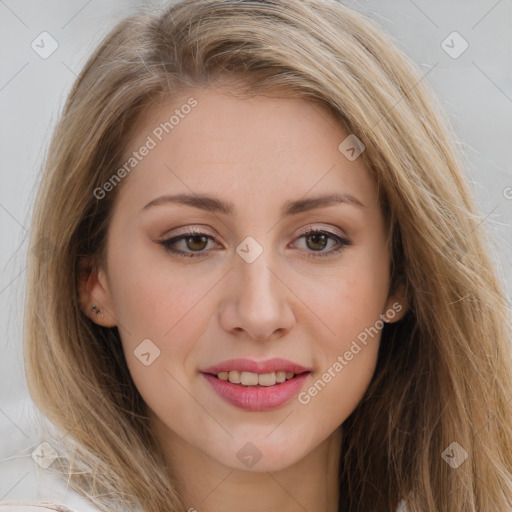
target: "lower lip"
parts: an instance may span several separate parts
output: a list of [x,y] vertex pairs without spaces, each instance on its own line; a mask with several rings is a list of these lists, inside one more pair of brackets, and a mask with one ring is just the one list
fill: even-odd
[[309,375],[309,371],[296,376],[291,379],[273,386],[263,387],[252,387],[235,384],[220,379],[210,374],[202,374],[211,385],[218,395],[234,406],[247,410],[256,411],[261,411],[275,409],[285,404],[295,397],[303,386],[305,381]]

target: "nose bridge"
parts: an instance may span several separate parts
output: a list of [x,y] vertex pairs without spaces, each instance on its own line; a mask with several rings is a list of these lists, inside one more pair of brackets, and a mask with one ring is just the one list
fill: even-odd
[[278,284],[270,268],[275,267],[275,259],[272,253],[272,249],[268,247],[261,251],[259,255],[256,254],[257,248],[251,246],[249,241],[249,251],[253,253],[254,260],[245,258],[241,256],[235,265],[239,280],[238,293],[238,302],[252,310],[269,313],[279,306],[280,297],[282,290],[278,290]]
[[[265,339],[277,330],[289,329],[293,321],[293,316],[288,299],[288,290],[273,273],[279,272],[278,259],[272,249],[265,244],[257,242],[254,238],[248,237],[237,248],[237,253],[234,257],[234,267],[232,275],[233,287],[230,293],[223,320],[225,329],[243,329],[247,334],[256,339]],[[268,244],[269,237],[266,238]]]

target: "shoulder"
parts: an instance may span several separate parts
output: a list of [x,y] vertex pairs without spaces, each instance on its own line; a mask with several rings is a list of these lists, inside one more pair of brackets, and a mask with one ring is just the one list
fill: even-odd
[[50,503],[22,502],[0,502],[0,512],[78,512],[71,509],[65,506],[57,504]]

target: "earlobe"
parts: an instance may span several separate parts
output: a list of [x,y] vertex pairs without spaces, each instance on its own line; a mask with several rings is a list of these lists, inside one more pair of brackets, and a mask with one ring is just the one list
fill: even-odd
[[113,327],[117,325],[113,314],[111,313],[113,310],[110,292],[105,273],[102,269],[98,268],[94,261],[90,258],[82,258],[79,263],[79,268],[78,287],[80,306],[85,315],[97,324],[104,327]]
[[104,318],[104,314],[102,309],[97,307],[94,303],[91,308],[91,312],[92,312],[97,315],[100,314],[102,319]]
[[383,319],[385,323],[393,323],[397,322],[402,319],[405,315],[408,309],[407,303],[405,295],[405,287],[402,285],[400,285],[393,294],[388,298],[385,309],[383,313]]

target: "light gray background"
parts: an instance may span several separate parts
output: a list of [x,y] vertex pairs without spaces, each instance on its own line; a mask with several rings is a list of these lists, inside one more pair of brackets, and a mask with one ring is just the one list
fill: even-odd
[[[0,0],[1,69],[0,80],[1,133],[0,208],[1,245],[0,258],[0,326],[2,337],[0,345],[0,501],[33,498],[54,498],[85,511],[89,509],[84,501],[70,494],[65,496],[65,484],[49,479],[46,471],[38,470],[30,455],[38,440],[31,421],[33,409],[27,392],[22,362],[22,323],[25,277],[26,237],[40,169],[53,127],[72,83],[90,53],[115,23],[146,3],[129,0],[102,2],[95,0],[46,0]],[[484,226],[494,234],[497,242],[493,250],[502,265],[503,279],[512,290],[512,188],[512,131],[512,0],[372,0],[343,2],[367,14],[397,39],[399,45],[420,67],[458,129],[457,141],[472,162],[468,172],[485,219]],[[31,42],[43,31],[48,31],[60,46],[46,61],[31,49]],[[440,45],[452,31],[458,31],[470,46],[458,59],[452,59]]]

